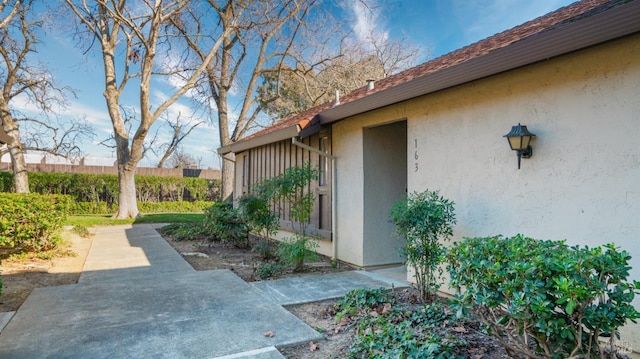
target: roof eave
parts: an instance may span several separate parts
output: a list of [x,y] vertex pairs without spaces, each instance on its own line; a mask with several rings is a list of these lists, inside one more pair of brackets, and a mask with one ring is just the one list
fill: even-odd
[[588,47],[636,33],[640,31],[640,1],[635,1],[595,15],[571,22],[531,36],[486,54],[464,62],[356,100],[339,105],[321,112],[318,115],[322,124],[327,124],[352,116],[466,83],[565,54]]
[[238,153],[253,148],[288,139],[298,136],[301,130],[300,126],[297,124],[292,126],[286,127],[266,134],[261,136],[255,137],[245,141],[236,142],[226,146],[221,147],[217,151],[219,155],[224,155],[230,153]]

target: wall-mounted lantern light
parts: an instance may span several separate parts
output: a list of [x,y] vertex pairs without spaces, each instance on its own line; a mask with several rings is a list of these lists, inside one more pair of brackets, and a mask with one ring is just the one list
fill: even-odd
[[536,135],[528,131],[526,126],[522,126],[520,123],[516,126],[513,126],[510,132],[502,137],[507,137],[511,149],[517,151],[518,163],[518,169],[520,169],[520,165],[521,157],[528,158],[532,156],[532,149],[530,145],[531,138],[536,136]]

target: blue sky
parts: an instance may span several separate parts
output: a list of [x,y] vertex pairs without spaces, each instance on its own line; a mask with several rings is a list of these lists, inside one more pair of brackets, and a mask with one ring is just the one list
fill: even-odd
[[[404,38],[422,49],[421,62],[432,59],[540,16],[573,2],[566,0],[378,0],[367,17],[356,5],[360,2],[353,0],[343,0],[343,16],[349,16],[353,23],[355,32],[374,30],[377,35],[392,38]],[[52,66],[54,75],[59,84],[75,88],[77,98],[70,98],[70,106],[63,111],[68,118],[83,117],[94,126],[95,139],[81,146],[89,157],[115,157],[113,150],[96,144],[108,137],[111,132],[111,123],[107,115],[105,101],[102,95],[104,84],[101,60],[90,55],[83,55],[71,37],[49,32],[37,54]],[[184,141],[184,150],[202,160],[202,168],[219,168],[220,161],[214,151],[218,146],[218,133],[215,125],[208,124],[197,129]],[[172,108],[173,115],[179,112],[185,117],[191,110],[187,99]],[[151,158],[142,160],[139,166],[154,166],[158,160],[151,154]],[[165,88],[155,88],[156,99],[165,96]],[[32,112],[27,102],[19,105],[23,112]],[[136,98],[131,98],[126,101],[132,105],[136,104]]]

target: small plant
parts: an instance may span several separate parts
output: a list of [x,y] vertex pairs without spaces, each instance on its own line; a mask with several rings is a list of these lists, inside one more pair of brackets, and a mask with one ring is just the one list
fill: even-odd
[[200,238],[206,238],[213,239],[210,237],[210,233],[203,223],[174,223],[162,227],[161,230],[165,233],[173,236],[173,240],[177,241],[188,240],[196,240]]
[[250,245],[248,235],[249,229],[241,218],[238,210],[234,208],[232,204],[227,202],[219,202],[210,207],[205,210],[204,226],[210,233],[210,238],[216,238],[222,241],[232,243],[239,248],[246,248]]
[[92,235],[91,234],[87,228],[86,226],[80,225],[76,225],[75,227],[74,225],[71,231],[76,234],[83,238],[88,238]]
[[268,240],[260,240],[254,245],[253,249],[265,260],[270,260],[275,258],[274,247]]
[[[314,207],[315,195],[308,190],[313,180],[317,179],[318,170],[312,167],[311,162],[307,162],[304,166],[287,168],[282,174],[264,180],[254,186],[252,192],[239,201],[240,214],[247,226],[241,230],[250,230],[266,239],[277,232],[281,218],[290,220],[295,233],[293,237],[284,240],[279,246],[279,254],[281,259],[292,265],[295,271],[303,271],[305,259],[313,259],[316,255],[314,251],[318,246],[317,242],[310,237],[306,227]],[[267,259],[271,257],[271,252],[266,252],[262,254]],[[269,248],[260,244],[258,251]],[[226,224],[219,226],[227,229]],[[230,211],[226,207],[224,211]]]
[[519,235],[512,237],[468,238],[452,247],[448,254],[451,283],[454,287],[465,288],[464,292],[458,293],[452,303],[452,307],[460,316],[470,311],[478,316],[490,333],[501,342],[510,355],[534,358],[602,357],[605,351],[599,345],[599,337],[609,338],[608,353],[615,353],[615,339],[618,335],[617,329],[629,320],[634,322],[640,315],[631,304],[640,287],[640,282],[628,280],[630,255],[625,251],[620,251],[612,244],[594,248],[574,246],[570,247],[563,241],[541,241]]
[[277,263],[262,262],[256,269],[256,274],[262,279],[270,278],[276,276],[281,275],[283,271],[282,267]]
[[311,166],[311,162],[307,162],[302,167],[292,167],[287,169],[282,175],[275,178],[276,196],[275,200],[283,199],[288,206],[289,215],[292,221],[298,224],[297,234],[306,235],[306,226],[312,213],[315,200],[314,194],[307,189],[313,180],[317,179],[319,171]]
[[397,234],[407,240],[403,252],[406,263],[414,268],[417,287],[423,300],[428,300],[435,294],[440,285],[439,278],[442,274],[442,269],[438,266],[444,258],[445,250],[441,242],[449,240],[453,233],[452,227],[456,222],[454,211],[454,202],[450,201],[439,195],[438,191],[426,191],[419,193],[412,193],[405,199],[398,202],[392,207],[390,215],[391,221],[395,225]]
[[315,251],[319,245],[315,240],[306,236],[297,235],[293,237],[285,239],[279,245],[279,254],[281,259],[294,267],[294,271],[302,271],[304,268],[304,263],[305,259],[314,260],[318,257]]
[[264,238],[268,239],[277,232],[279,225],[279,216],[277,212],[272,211],[271,201],[274,189],[270,181],[265,181],[255,187],[253,193],[245,196],[240,199],[239,204],[240,212],[242,217],[249,227],[251,231],[259,235]]
[[352,290],[339,300],[334,307],[338,313],[352,314],[356,314],[361,310],[375,308],[390,301],[387,290],[383,288],[378,288],[376,289],[362,289]]

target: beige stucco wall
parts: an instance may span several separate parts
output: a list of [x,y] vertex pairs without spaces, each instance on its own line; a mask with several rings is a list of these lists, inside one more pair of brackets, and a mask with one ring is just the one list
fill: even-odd
[[[362,263],[362,248],[370,244],[363,237],[363,147],[362,128],[404,118],[408,121],[408,191],[437,190],[456,203],[457,225],[454,230],[455,241],[465,237],[502,234],[508,236],[520,233],[539,239],[567,239],[569,243],[593,246],[613,242],[630,252],[633,257],[631,279],[640,280],[640,122],[640,36],[633,36],[428,96],[355,117],[335,124],[333,128],[333,147],[337,160],[338,257],[356,264]],[[532,144],[533,158],[522,160],[521,170],[517,169],[515,152],[510,150],[504,136],[518,121],[538,136]],[[626,327],[623,336],[636,351],[640,349],[640,326]],[[640,298],[636,298],[635,305],[640,310]]]

